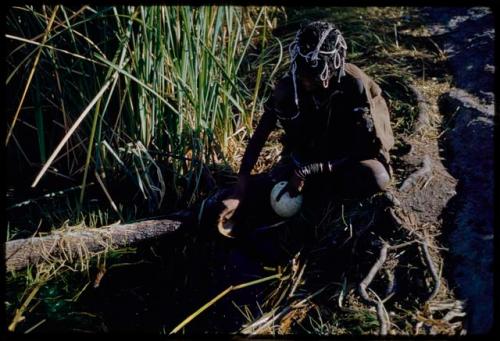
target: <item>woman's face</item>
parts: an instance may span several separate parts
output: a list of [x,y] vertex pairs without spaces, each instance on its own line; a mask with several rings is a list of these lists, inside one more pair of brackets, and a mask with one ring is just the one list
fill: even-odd
[[299,79],[303,88],[308,92],[313,92],[322,88],[322,82],[317,78],[319,77],[312,77],[311,75],[305,74],[299,74]]
[[321,75],[324,71],[326,60],[323,60],[314,64],[312,63],[307,63],[300,59],[297,64],[297,75],[303,89],[308,92],[318,91],[319,90],[324,89],[323,82],[321,79]]

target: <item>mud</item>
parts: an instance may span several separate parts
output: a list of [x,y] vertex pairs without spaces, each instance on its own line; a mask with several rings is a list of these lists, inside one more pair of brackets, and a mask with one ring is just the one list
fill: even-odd
[[442,95],[439,102],[441,111],[445,118],[440,141],[444,162],[448,170],[458,181],[456,195],[449,202],[442,215],[447,222],[446,235],[453,268],[451,272],[457,288],[458,297],[467,300],[468,314],[468,322],[467,329],[469,334],[485,333],[491,330],[493,323],[493,163],[494,67],[493,58],[495,30],[492,11],[488,8],[477,7],[473,8],[425,8],[420,12],[427,25],[429,35],[447,55],[450,69],[453,77],[454,88]]

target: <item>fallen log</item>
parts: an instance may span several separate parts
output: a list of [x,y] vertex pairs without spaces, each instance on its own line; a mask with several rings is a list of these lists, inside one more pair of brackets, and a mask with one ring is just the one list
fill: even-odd
[[161,220],[149,220],[128,224],[118,224],[100,228],[74,228],[63,231],[57,231],[47,236],[13,240],[6,242],[6,271],[19,270],[28,266],[37,264],[45,260],[62,259],[71,263],[77,260],[83,260],[94,254],[106,251],[110,249],[129,246],[177,231],[181,225],[180,221],[165,219]]

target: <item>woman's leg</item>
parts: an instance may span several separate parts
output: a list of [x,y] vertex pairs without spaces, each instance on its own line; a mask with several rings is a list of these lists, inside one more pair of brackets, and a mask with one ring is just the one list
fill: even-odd
[[335,196],[342,198],[364,198],[385,190],[390,181],[390,177],[389,173],[382,163],[375,159],[370,159],[354,162],[347,162],[339,166],[333,173],[325,175],[320,175],[311,180],[310,183],[306,180],[305,190],[309,196],[326,195],[330,196],[333,191]]

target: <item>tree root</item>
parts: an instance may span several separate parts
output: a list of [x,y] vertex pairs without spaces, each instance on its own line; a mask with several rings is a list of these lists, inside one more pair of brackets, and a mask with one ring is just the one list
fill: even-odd
[[441,281],[440,282],[440,277],[432,260],[429,252],[427,240],[423,242],[420,242],[425,258],[428,267],[431,273],[433,279],[435,283],[434,288],[429,296],[426,300],[426,302],[427,302],[433,299],[437,294],[439,290]]
[[372,291],[378,299],[376,300],[370,298],[367,291],[368,287],[376,275],[382,267],[387,259],[387,255],[389,250],[394,250],[402,248],[418,242],[417,240],[407,242],[393,246],[384,241],[380,250],[379,257],[370,270],[366,276],[361,282],[358,287],[361,297],[367,302],[375,306],[377,310],[377,315],[379,322],[380,326],[379,331],[380,335],[387,335],[389,328],[390,324],[390,320],[384,305],[384,301],[382,300]]
[[379,257],[366,276],[359,285],[359,290],[360,294],[364,300],[376,306],[377,310],[377,316],[379,321],[380,327],[379,335],[387,335],[389,322],[386,318],[385,309],[383,302],[380,299],[376,301],[368,296],[367,289],[368,287],[377,273],[383,265],[387,257],[387,253],[390,246],[385,242],[380,250]]
[[417,132],[421,131],[424,127],[428,126],[430,122],[428,111],[429,111],[429,103],[415,85],[408,85],[409,88],[416,98],[418,107],[418,112],[417,119],[414,130]]
[[415,185],[420,178],[428,176],[431,172],[432,170],[432,162],[430,157],[426,154],[423,159],[422,166],[422,167],[408,176],[408,177],[403,183],[399,189],[400,192],[406,191]]
[[[420,233],[416,233],[417,239],[413,240],[419,244],[420,244],[420,249],[424,256],[425,264],[429,269],[431,275],[434,282],[434,287],[426,300],[426,303],[434,299],[440,289],[441,283],[440,275],[433,261],[428,248],[434,246],[429,246],[429,242],[427,237],[420,235]],[[393,208],[389,208],[388,212],[390,217],[397,224],[401,226],[406,225],[402,218],[398,216]],[[441,248],[434,247],[435,248],[439,249]]]

